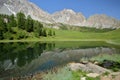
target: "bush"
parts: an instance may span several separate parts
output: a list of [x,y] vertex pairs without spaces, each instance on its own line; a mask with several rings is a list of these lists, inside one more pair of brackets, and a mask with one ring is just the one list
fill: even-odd
[[66,67],[62,68],[57,70],[59,71],[55,72],[51,72],[53,71],[48,72],[48,74],[46,74],[43,76],[43,80],[73,80],[72,77],[72,71],[68,71],[70,70]]

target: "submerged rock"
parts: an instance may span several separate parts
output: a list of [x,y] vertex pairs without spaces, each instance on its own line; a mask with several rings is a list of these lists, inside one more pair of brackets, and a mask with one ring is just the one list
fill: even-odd
[[99,66],[109,69],[113,69],[111,70],[116,71],[120,70],[120,63],[114,61],[108,60],[104,60],[102,63],[98,64]]

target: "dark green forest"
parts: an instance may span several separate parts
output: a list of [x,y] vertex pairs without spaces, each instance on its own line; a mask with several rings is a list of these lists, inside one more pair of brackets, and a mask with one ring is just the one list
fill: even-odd
[[13,15],[10,15],[0,14],[0,40],[4,40],[5,39],[10,40],[14,40],[32,38],[37,38],[51,36],[55,36],[55,32],[51,29],[46,29],[43,25],[43,24],[36,20],[33,20],[30,15],[26,16],[23,13],[19,12],[16,16],[12,14]]

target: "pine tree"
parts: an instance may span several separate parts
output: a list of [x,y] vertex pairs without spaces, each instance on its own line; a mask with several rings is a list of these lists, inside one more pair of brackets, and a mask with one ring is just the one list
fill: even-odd
[[32,19],[30,15],[29,14],[25,23],[25,27],[26,31],[31,32],[33,32],[33,25],[34,27],[33,23],[34,24]]
[[43,25],[39,22],[38,21],[34,21],[34,31],[38,36],[42,36],[42,31]]
[[53,31],[49,30],[48,35],[51,36],[52,36],[52,32]]
[[3,33],[0,29],[0,40],[4,39],[3,38]]
[[42,36],[42,30],[43,26],[39,21],[38,25],[39,24],[38,28],[39,36]]
[[3,33],[7,31],[4,31],[4,26],[5,28],[4,23],[4,22],[2,18],[1,17],[0,15],[0,40],[3,39]]
[[55,31],[53,31],[53,36],[55,36]]
[[4,22],[2,18],[0,16],[0,30],[2,30],[4,26]]
[[0,24],[4,33],[8,31],[7,26],[8,21],[9,17],[8,15],[1,14],[0,17],[1,18],[0,22],[1,20]]
[[14,15],[12,14],[10,17],[11,23],[11,27],[16,27],[17,25]]
[[47,34],[45,29],[43,29],[42,36],[47,37]]
[[17,26],[15,18],[13,14],[9,17],[9,20],[7,24],[8,31],[10,32],[11,31],[11,27],[16,27]]
[[19,12],[18,14],[17,12],[17,24],[18,28],[25,29],[25,15],[23,13]]

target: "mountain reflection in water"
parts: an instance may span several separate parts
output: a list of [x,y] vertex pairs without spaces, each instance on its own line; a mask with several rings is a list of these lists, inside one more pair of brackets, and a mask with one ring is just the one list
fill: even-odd
[[38,43],[0,43],[0,78],[5,77],[24,75],[30,74],[31,73],[35,73],[41,71],[50,69],[54,67],[64,65],[70,62],[79,62],[81,58],[90,58],[99,54],[105,54],[103,53],[111,54],[120,53],[119,46],[112,45],[102,42],[96,42],[95,45],[91,45],[92,42],[45,42],[40,42]]

